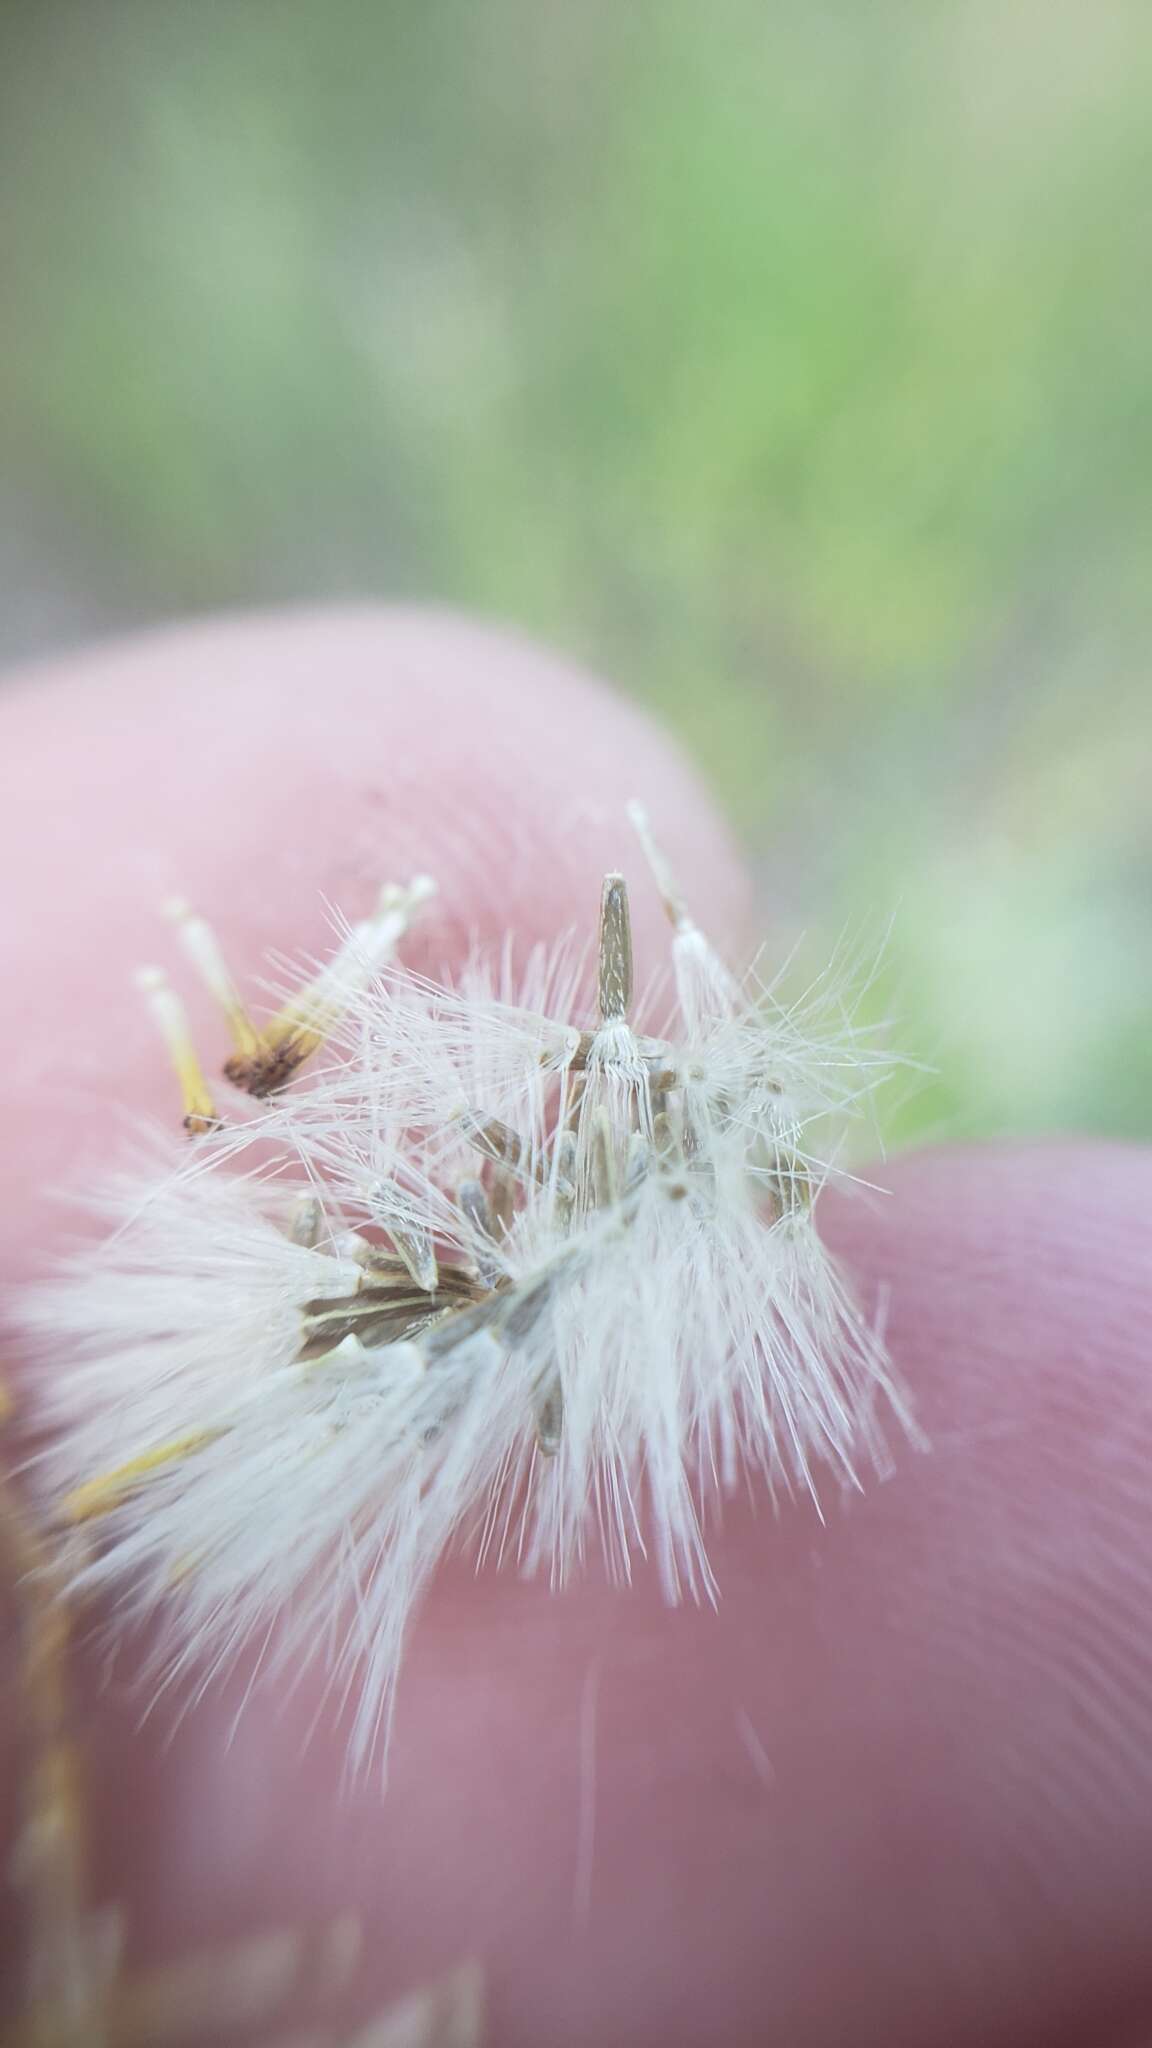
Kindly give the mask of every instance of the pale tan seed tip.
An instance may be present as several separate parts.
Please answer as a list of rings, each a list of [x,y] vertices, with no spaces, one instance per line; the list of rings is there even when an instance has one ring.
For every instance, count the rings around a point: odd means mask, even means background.
[[[256,1060],[263,1050],[261,1038],[247,1013],[214,929],[183,896],[170,896],[163,905],[164,913],[175,926],[183,948],[192,965],[225,1017],[238,1054],[246,1061]]]
[[[193,1136],[204,1135],[219,1126],[212,1096],[196,1053],[183,1004],[170,986],[162,970],[155,968],[142,968],[135,973],[136,986],[144,995],[156,1026],[165,1044],[180,1087],[186,1130]]]
[[[397,1252],[410,1277],[421,1290],[429,1294],[436,1293],[439,1277],[438,1262],[430,1241],[392,1226],[390,1232]]]
[[[470,1144],[487,1158],[516,1170],[523,1164],[525,1147],[517,1132],[499,1118],[483,1115],[469,1108],[462,1112],[456,1120]]]

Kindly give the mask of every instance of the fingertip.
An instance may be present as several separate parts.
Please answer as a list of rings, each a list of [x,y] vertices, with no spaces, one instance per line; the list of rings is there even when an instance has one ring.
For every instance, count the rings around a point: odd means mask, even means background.
[[[38,1185],[65,1177],[80,1151],[114,1145],[123,1107],[166,1113],[171,1087],[131,981],[135,968],[175,944],[158,913],[166,898],[187,897],[210,916],[238,972],[257,975],[270,953],[306,958],[330,948],[332,914],[364,915],[382,880],[432,871],[439,892],[406,957],[434,972],[475,938],[531,944],[595,922],[602,871],[621,865],[635,875],[634,911],[640,971],[653,961],[663,928],[658,894],[645,877],[625,812],[629,797],[643,793],[701,907],[724,936],[741,927],[748,888],[729,833],[676,745],[637,709],[576,666],[516,635],[436,611],[366,607],[210,620],[67,657],[14,678],[0,701],[0,756],[8,770],[0,823],[0,870],[12,878],[4,925],[12,1047],[0,1084],[5,1130],[9,1254]],[[188,991],[194,1028],[211,1054],[220,1026],[200,991]]]
[[[1090,1139],[1051,1139],[935,1148],[907,1152],[878,1170],[882,1192],[828,1193],[821,1210],[823,1231],[833,1248],[876,1289],[882,1286],[891,1301],[894,1344],[916,1360],[921,1396],[932,1406],[943,1399],[951,1414],[956,1398],[985,1399],[987,1376],[993,1375],[998,1404],[1024,1405],[1035,1422],[1037,1396],[1075,1377],[1094,1386],[1101,1405],[1115,1385],[1144,1370],[1146,1320],[1152,1285],[1152,1243],[1145,1224],[1152,1193],[1152,1154],[1146,1148]],[[951,1373],[938,1387],[933,1372]],[[969,1362],[957,1376],[958,1353]]]
[[[730,929],[745,911],[747,886],[729,833],[679,749],[648,717],[580,667],[518,635],[447,613],[381,606],[216,619],[135,638],[17,676],[0,709],[7,726],[15,830],[42,827],[38,855],[71,872],[95,863],[112,887],[172,871],[171,892],[208,889],[237,916],[255,906],[263,923],[278,894],[373,889],[383,873],[433,866],[451,918],[535,937],[578,914],[583,892],[597,899],[600,871],[631,859],[627,801],[642,792],[704,912]],[[659,903],[649,889],[635,908],[642,935],[659,928]],[[44,832],[48,803],[59,813],[58,831]]]

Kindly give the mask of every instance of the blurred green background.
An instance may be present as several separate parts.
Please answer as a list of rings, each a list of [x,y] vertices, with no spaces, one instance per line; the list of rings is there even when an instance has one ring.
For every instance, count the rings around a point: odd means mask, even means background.
[[[898,1012],[898,1041],[937,1070],[892,1098],[891,1136],[1054,1128],[1152,1132],[1152,606],[1148,570],[1152,525],[1152,9],[1142,0],[366,0],[83,0],[4,5],[0,75],[0,653],[9,659],[131,624],[224,605],[372,593],[449,600],[528,627],[612,676],[676,727],[735,817],[779,930],[820,944],[893,926],[872,1006]]]

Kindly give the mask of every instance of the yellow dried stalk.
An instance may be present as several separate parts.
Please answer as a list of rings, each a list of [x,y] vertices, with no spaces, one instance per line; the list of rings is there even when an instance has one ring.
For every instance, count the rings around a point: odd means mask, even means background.
[[[25,1901],[24,2009],[11,2048],[109,2048],[109,1998],[117,1962],[116,1924],[112,1916],[96,1914],[89,1905],[83,1762],[73,1728],[69,1680],[70,1612],[59,1562],[52,1541],[39,1529],[9,1475],[0,1469],[0,1549],[11,1584],[19,1636],[18,1680],[23,1719],[21,1749],[21,1819],[11,1874]],[[0,1385],[0,1419],[10,1414],[9,1397]]]

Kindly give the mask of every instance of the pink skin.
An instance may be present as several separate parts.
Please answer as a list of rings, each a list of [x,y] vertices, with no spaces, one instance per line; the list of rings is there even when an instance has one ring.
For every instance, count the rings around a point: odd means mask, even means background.
[[[455,1562],[444,1570],[416,1626],[401,1689],[388,1794],[340,1791],[341,1736],[328,1720],[305,1749],[319,1685],[278,1702],[257,1691],[229,1741],[240,1683],[140,1725],[129,1654],[84,1674],[102,1890],[126,1901],[135,1956],[168,1956],[248,1927],[308,1924],[356,1905],[368,1930],[364,1990],[379,2002],[474,1954],[487,1966],[491,2043],[503,2048],[782,2043],[794,2048],[1136,2043],[1152,2009],[1152,1631],[1150,1627],[1152,1167],[1136,1149],[1056,1145],[914,1154],[885,1168],[886,1197],[824,1203],[826,1229],[870,1296],[889,1290],[891,1343],[934,1449],[897,1448],[895,1476],[844,1503],[734,1506],[714,1547],[720,1610],[666,1610],[646,1572],[625,1592],[591,1581],[563,1596]],[[747,931],[747,892],[729,841],[681,760],[638,714],[538,649],[448,619],[367,612],[221,624],[115,647],[24,678],[0,696],[0,870],[4,875],[4,1279],[19,1281],[62,1227],[42,1191],[123,1153],[127,1107],[170,1115],[170,1082],[129,977],[137,963],[177,953],[153,906],[179,890],[212,915],[240,968],[256,974],[266,950],[323,951],[328,901],[355,915],[382,875],[432,869],[443,897],[415,952],[425,966],[458,954],[469,932],[539,936],[594,918],[600,871],[621,862],[632,874],[640,956],[656,958],[661,920],[619,814],[628,795],[643,794],[700,906],[728,940]],[[205,1050],[223,1051],[209,1004],[191,1003]]]

